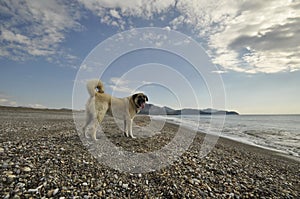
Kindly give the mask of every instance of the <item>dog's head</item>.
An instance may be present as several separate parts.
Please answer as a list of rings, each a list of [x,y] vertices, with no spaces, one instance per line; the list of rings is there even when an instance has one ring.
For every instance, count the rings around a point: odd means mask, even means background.
[[[136,107],[139,109],[141,108],[142,109],[144,108],[147,101],[148,101],[148,97],[144,94],[142,93],[138,93],[133,95],[132,94],[132,99]]]

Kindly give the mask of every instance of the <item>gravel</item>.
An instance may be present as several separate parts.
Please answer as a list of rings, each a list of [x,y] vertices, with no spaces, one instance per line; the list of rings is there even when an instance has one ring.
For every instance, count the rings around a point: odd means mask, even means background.
[[[81,142],[74,125],[71,112],[66,110],[38,110],[22,108],[10,108],[0,107],[0,198],[7,198],[139,198],[297,198],[300,194],[300,162],[282,156],[273,152],[225,139],[219,139],[217,145],[207,156],[200,158],[198,155],[204,136],[199,132],[191,146],[183,155],[170,165],[162,169],[146,173],[134,173],[120,172],[100,163],[90,154],[85,145]],[[166,124],[160,133],[148,138],[138,138],[134,140],[125,137],[113,122],[112,118],[106,117],[103,126],[105,134],[114,144],[127,150],[142,153],[159,149],[171,141],[178,127],[171,124]],[[144,125],[149,121],[149,117],[139,115],[134,121],[139,125]]]

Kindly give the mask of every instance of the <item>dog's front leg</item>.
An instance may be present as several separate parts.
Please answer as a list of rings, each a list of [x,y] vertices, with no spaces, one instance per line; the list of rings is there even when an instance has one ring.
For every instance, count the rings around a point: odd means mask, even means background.
[[[125,119],[124,122],[124,135],[125,137],[129,137],[127,125],[128,125],[128,120]]]
[[[129,121],[129,125],[130,137],[134,139],[137,138],[133,136],[132,127],[133,120],[131,118]]]

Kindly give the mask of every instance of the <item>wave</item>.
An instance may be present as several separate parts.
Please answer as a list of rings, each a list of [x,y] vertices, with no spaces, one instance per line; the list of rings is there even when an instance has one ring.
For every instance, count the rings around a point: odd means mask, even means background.
[[[220,130],[220,125],[216,125],[218,128],[214,128],[215,120],[219,124],[222,122],[222,118],[213,118],[206,116],[150,116],[154,118],[152,119],[163,120],[170,123],[181,125],[187,128],[209,134],[216,135],[244,143],[279,152],[298,157],[300,157],[300,116],[293,115],[291,119],[289,115],[283,116],[269,116],[271,115],[263,116],[243,116],[232,116],[226,117],[225,122]]]

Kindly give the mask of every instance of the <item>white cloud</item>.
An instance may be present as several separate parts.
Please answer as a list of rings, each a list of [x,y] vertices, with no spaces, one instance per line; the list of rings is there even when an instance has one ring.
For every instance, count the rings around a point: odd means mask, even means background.
[[[300,41],[297,33],[300,31],[300,2],[283,0],[265,1],[256,0],[252,1],[220,0],[178,0],[158,1],[136,0],[97,0],[87,1],[79,0],[83,5],[101,18],[102,22],[111,25],[120,27],[122,29],[127,26],[131,27],[130,17],[136,17],[151,21],[156,16],[163,15],[163,20],[167,20],[165,16],[171,8],[176,8],[177,13],[165,28],[181,30],[181,28],[190,29],[193,34],[198,34],[203,41],[206,48],[214,63],[220,65],[225,70],[231,70],[248,73],[255,73],[260,72],[273,73],[283,71],[292,71],[300,69],[299,52],[299,45]]]
[[[168,26],[164,27],[163,29],[167,31],[171,31],[171,28]]]
[[[0,105],[3,106],[17,106],[17,102],[11,99],[11,97],[4,94],[0,92]]]
[[[3,16],[0,20],[0,56],[11,59],[20,60],[25,60],[30,57],[47,56],[49,61],[57,63],[57,55],[72,62],[77,59],[69,52],[60,48],[60,44],[65,40],[67,32],[71,30],[79,31],[82,27],[78,22],[85,14],[82,7],[99,17],[101,23],[117,27],[122,30],[134,27],[133,19],[139,18],[153,23],[157,21],[163,22],[161,26],[167,30],[173,29],[185,32],[189,30],[191,34],[199,36],[212,60],[216,64],[220,65],[223,69],[249,73],[265,72],[272,73],[283,71],[294,71],[300,69],[299,37],[300,27],[300,2],[281,0],[265,1],[255,0],[251,1],[221,0],[166,0],[160,1],[138,0],[80,0],[76,2],[51,0],[46,1],[30,0],[17,1],[13,0],[0,2],[0,11]],[[162,44],[158,42],[158,47]]]
[[[130,88],[125,86],[121,86],[109,85],[109,88],[111,88],[113,92],[118,92],[130,94],[134,92],[135,91]]]
[[[110,88],[115,92],[125,93],[127,95],[131,95],[138,92],[143,92],[141,91],[136,89],[139,88],[143,85],[150,84],[151,82],[137,80],[137,79],[134,80],[117,77],[112,77],[111,79],[110,77],[110,82],[108,86]]]
[[[112,77],[110,80],[111,83],[115,85],[121,85],[122,86],[127,85],[131,82],[128,80],[127,80],[117,77]]]
[[[118,92],[130,94],[133,93],[134,90],[130,88],[130,85],[131,81],[123,79],[123,78],[116,77],[112,77],[110,80],[109,88],[111,88],[113,92]]]
[[[39,109],[43,109],[48,108],[46,106],[39,104],[30,104],[27,106],[26,107],[36,108]]]
[[[88,9],[92,11],[93,13],[101,18],[101,22],[110,25],[117,26],[122,29],[125,29],[125,25],[129,26],[133,23],[130,21],[130,17],[136,17],[146,19],[153,19],[155,14],[160,14],[167,11],[171,7],[175,5],[175,0],[152,1],[146,0],[91,0],[87,1],[83,0],[77,0],[81,3]]]
[[[80,66],[80,69],[84,71],[91,72],[93,72],[93,67],[90,66],[86,64],[84,64]]]
[[[175,0],[154,1],[144,0],[93,0],[87,1],[83,0],[79,0],[85,7],[91,10],[96,14],[99,16],[103,16],[107,10],[105,9],[119,9],[123,16],[131,16],[147,18],[147,19],[152,18],[154,13],[160,13],[164,12],[170,8],[170,6],[174,6],[175,4]]]
[[[198,30],[200,37],[207,37],[208,51],[215,64],[218,64],[226,69],[242,72],[251,73],[263,72],[270,73],[285,71],[300,70],[299,53],[299,46],[300,40],[296,33],[300,31],[300,21],[299,2],[281,0],[273,1],[233,1],[229,0],[225,1],[196,1],[179,1],[178,5],[181,15],[172,21],[173,26],[177,27],[183,24],[187,24]]]
[[[222,74],[226,73],[226,71],[220,70],[214,70],[216,71],[212,71],[212,73]]]
[[[0,20],[0,37],[1,51],[0,56],[10,59],[17,60],[26,60],[38,56],[49,56],[53,58],[48,60],[58,60],[57,55],[63,55],[70,54],[60,48],[59,45],[65,40],[66,34],[64,34],[70,30],[80,30],[81,26],[77,21],[80,17],[79,10],[71,5],[67,2],[64,2],[52,0],[47,1],[31,0],[26,0],[20,1],[13,0],[9,1],[0,2],[0,10],[3,17]],[[68,59],[68,56],[63,58]]]
[[[27,104],[26,102],[26,104],[18,102],[14,99],[16,98],[11,96],[5,94],[5,93],[0,92],[0,106],[11,106],[15,107],[19,106],[23,107],[40,108],[47,108],[46,106],[38,103],[31,104]]]
[[[37,108],[42,109],[47,108],[47,107],[41,104],[35,103],[37,104],[23,104],[21,105],[17,102],[8,98],[0,98],[0,106],[12,106],[14,107],[19,106],[26,107]]]
[[[119,12],[113,9],[111,10],[110,11],[111,16],[112,16],[118,19],[121,19],[121,15],[120,17]]]
[[[14,33],[9,30],[7,30],[3,29],[1,32],[2,39],[7,41],[10,42],[14,42],[16,43],[28,45],[30,43],[30,39],[27,37],[23,35],[17,33],[17,34]]]

